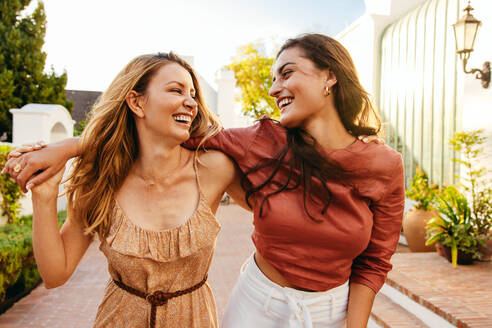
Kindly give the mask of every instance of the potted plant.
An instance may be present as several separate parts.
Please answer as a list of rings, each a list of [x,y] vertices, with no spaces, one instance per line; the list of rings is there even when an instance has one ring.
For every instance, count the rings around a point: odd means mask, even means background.
[[[436,205],[439,215],[428,221],[427,228],[427,246],[437,242],[444,246],[445,254],[455,269],[458,264],[471,264],[474,258],[479,258],[480,254],[478,250],[479,245],[483,239],[480,235],[473,218],[471,214],[471,209],[465,196],[455,186],[447,186],[436,198]]]
[[[406,213],[403,222],[403,233],[407,241],[408,246],[412,252],[425,252],[434,251],[435,247],[432,245],[426,245],[426,225],[428,220],[438,215],[432,204],[436,194],[437,186],[433,185],[429,185],[428,180],[423,170],[418,166],[416,172],[411,182],[410,187],[406,192],[407,197],[416,202],[416,203],[412,209]]]
[[[490,261],[492,253],[492,191],[490,178],[488,178],[487,169],[479,164],[482,156],[487,138],[483,136],[483,129],[469,132],[456,132],[454,138],[449,141],[454,150],[460,152],[461,157],[453,159],[462,166],[465,174],[460,177],[460,186],[464,191],[470,201],[471,216],[480,239],[479,249],[480,255],[480,259]]]

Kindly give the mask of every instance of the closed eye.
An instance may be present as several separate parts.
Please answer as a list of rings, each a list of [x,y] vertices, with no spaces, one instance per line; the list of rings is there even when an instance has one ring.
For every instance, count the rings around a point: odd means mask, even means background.
[[[291,70],[286,70],[281,73],[283,74],[281,74],[284,79],[291,73],[294,71]]]
[[[171,89],[171,92],[178,92],[176,93],[181,94],[184,92],[180,89]]]

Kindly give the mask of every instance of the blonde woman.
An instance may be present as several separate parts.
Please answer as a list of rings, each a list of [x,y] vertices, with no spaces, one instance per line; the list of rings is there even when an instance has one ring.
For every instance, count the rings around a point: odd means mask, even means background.
[[[191,67],[178,57],[171,53],[140,56],[131,61],[115,78],[93,110],[91,118],[81,138],[80,155],[76,160],[67,188],[68,204],[68,218],[59,232],[57,224],[56,203],[62,171],[32,190],[33,210],[33,233],[34,255],[46,288],[55,288],[65,283],[72,274],[91,242],[93,235],[97,234],[100,240],[100,249],[107,258],[111,277],[94,323],[94,327],[218,327],[214,298],[206,279],[220,226],[214,215],[224,191],[234,179],[235,171],[233,163],[220,152],[196,153],[179,146],[191,136],[209,137],[220,130],[220,124],[204,103],[196,77]]]

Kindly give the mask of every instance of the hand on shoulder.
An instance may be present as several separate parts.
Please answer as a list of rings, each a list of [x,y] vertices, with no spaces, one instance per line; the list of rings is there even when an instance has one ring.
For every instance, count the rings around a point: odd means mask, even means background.
[[[359,135],[357,138],[363,142],[367,144],[367,143],[374,142],[378,144],[385,144],[385,142],[383,138],[379,137],[376,135],[371,135],[367,136],[363,135]]]

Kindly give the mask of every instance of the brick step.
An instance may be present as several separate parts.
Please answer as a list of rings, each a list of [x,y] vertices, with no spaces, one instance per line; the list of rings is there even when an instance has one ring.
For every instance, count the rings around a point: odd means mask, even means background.
[[[480,262],[476,261],[471,265],[461,265],[454,269],[447,260],[435,253],[408,253],[406,254],[395,254],[392,258],[393,270],[389,272],[386,282],[380,292],[397,304],[416,316],[428,326],[441,328],[448,327],[473,328],[492,327],[492,300],[491,296],[492,284],[490,277],[492,270],[492,262]]]
[[[379,326],[383,328],[430,328],[414,315],[405,310],[404,308],[394,302],[388,297],[381,293],[378,293],[375,299],[371,315],[372,320]]]

